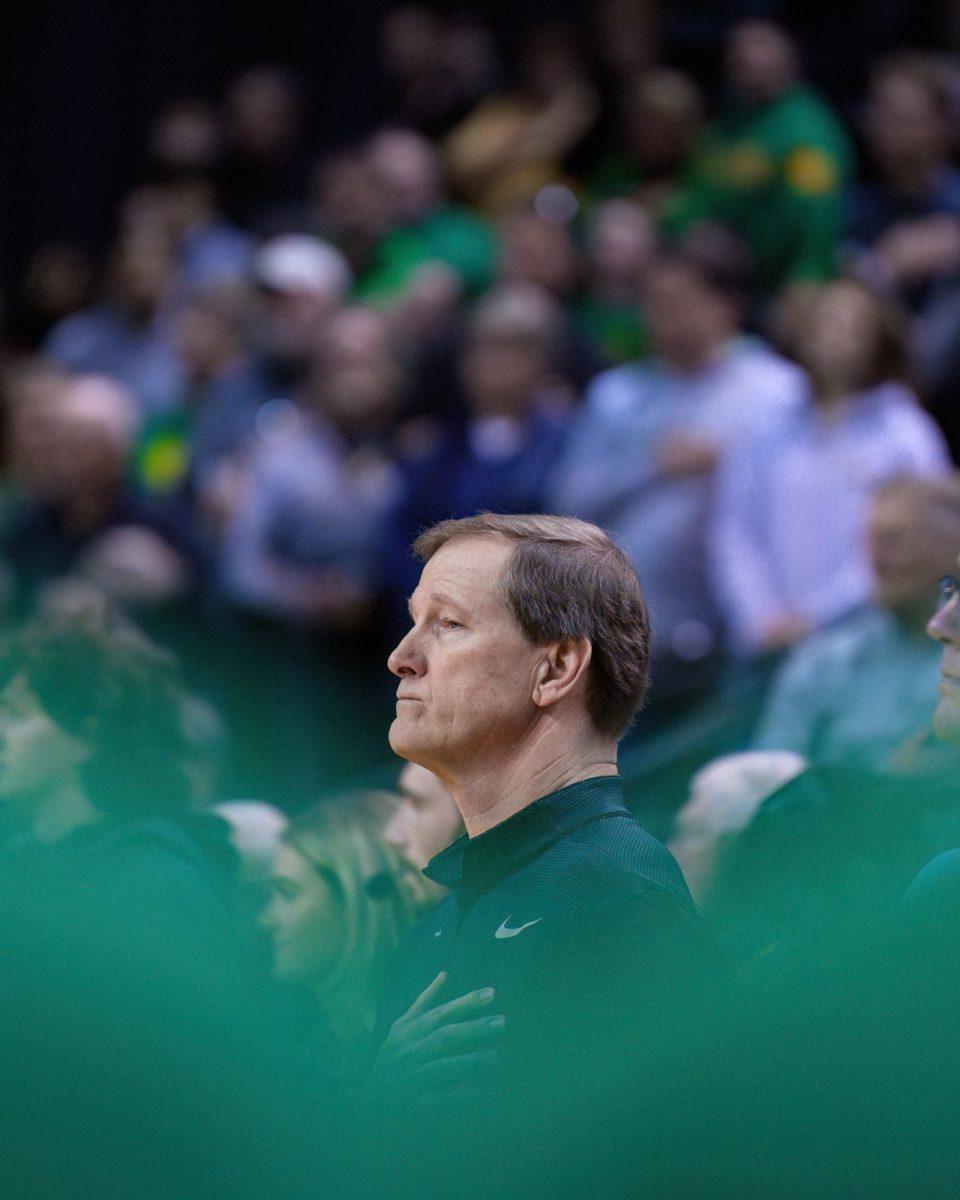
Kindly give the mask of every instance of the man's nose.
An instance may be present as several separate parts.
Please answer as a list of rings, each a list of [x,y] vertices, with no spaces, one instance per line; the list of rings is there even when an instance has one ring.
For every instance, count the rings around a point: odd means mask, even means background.
[[[415,630],[411,629],[390,654],[387,661],[388,670],[399,677],[423,674],[422,657],[418,652],[416,646]]]

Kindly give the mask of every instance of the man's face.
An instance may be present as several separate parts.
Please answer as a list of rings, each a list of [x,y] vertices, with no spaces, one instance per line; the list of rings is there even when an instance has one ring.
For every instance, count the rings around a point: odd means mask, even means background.
[[[698,365],[704,356],[734,332],[735,320],[731,306],[682,264],[655,262],[647,272],[642,285],[642,307],[648,322],[654,351],[672,365],[682,369],[690,365]]]
[[[938,535],[919,501],[908,495],[894,491],[877,498],[872,515],[869,534],[870,554],[875,574],[875,598],[880,605],[894,612],[906,614],[922,612],[928,613],[940,579],[951,569],[951,551],[942,534]]]
[[[952,577],[943,582],[939,606],[927,626],[928,634],[943,645],[941,668],[942,675],[937,707],[934,716],[934,727],[938,736],[946,742],[960,743],[960,584]]]
[[[463,831],[462,819],[451,794],[435,774],[415,763],[408,763],[401,773],[399,781],[401,801],[384,828],[384,840],[395,849],[406,864],[417,871],[422,871],[429,861],[453,842]]]
[[[546,375],[546,365],[542,353],[522,340],[487,337],[478,337],[471,340],[465,348],[460,361],[460,372],[471,413],[476,416],[522,416],[530,406],[537,386]]]
[[[505,539],[482,535],[455,539],[442,547],[426,565],[410,603],[413,626],[390,656],[387,666],[399,677],[397,711],[389,733],[390,746],[399,756],[425,766],[445,778],[457,777],[475,768],[508,758],[536,722],[539,711],[533,699],[537,669],[546,651],[528,642],[501,596],[498,584],[513,547]]]

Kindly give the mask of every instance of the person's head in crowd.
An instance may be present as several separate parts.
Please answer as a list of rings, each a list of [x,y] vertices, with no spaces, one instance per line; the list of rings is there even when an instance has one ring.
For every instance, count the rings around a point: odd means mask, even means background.
[[[227,134],[233,148],[244,156],[269,162],[284,158],[295,147],[300,139],[304,102],[304,83],[294,72],[282,67],[258,66],[243,73],[232,82],[226,97]]]
[[[174,320],[174,343],[179,360],[190,380],[201,384],[240,364],[249,356],[255,335],[255,317],[254,298],[247,288],[237,285],[223,285],[203,290],[190,298],[178,311]]]
[[[800,64],[796,45],[784,29],[772,21],[752,18],[739,22],[730,33],[725,50],[725,64],[728,83],[738,97],[750,104],[765,104],[785,93],[799,78]]]
[[[266,884],[273,876],[275,863],[283,835],[289,824],[289,818],[275,806],[262,801],[238,800],[222,802],[214,807],[213,812],[226,821],[230,828],[230,841],[240,860],[242,882],[253,885]]]
[[[551,350],[558,334],[559,313],[553,299],[537,287],[517,284],[493,289],[476,304],[469,317],[466,340],[459,362],[459,370],[470,413],[474,417],[523,417],[529,412],[539,388],[548,379]]]
[[[313,992],[332,1030],[348,1045],[361,1043],[373,1028],[376,988],[387,959],[417,915],[418,906],[411,901],[411,890],[399,884],[404,870],[394,850],[383,839],[383,829],[396,804],[396,796],[385,792],[361,792],[318,803],[292,819],[284,832],[274,862],[271,899],[261,918],[273,936],[275,973],[280,978],[305,985]]]
[[[960,474],[953,472],[941,477],[924,478],[909,476],[893,479],[878,490],[874,503],[869,529],[870,553],[875,579],[874,596],[877,603],[897,616],[906,627],[922,631],[935,604],[940,579],[951,573],[960,543]]]
[[[47,451],[61,396],[72,377],[62,369],[41,359],[29,359],[27,363],[7,372],[3,380],[3,408],[6,467],[10,483],[29,494],[33,494],[34,480],[42,479]]]
[[[177,283],[177,269],[167,224],[167,210],[161,199],[161,209],[151,216],[151,225],[147,228],[146,221],[121,233],[111,257],[108,277],[110,297],[135,324],[148,324],[172,298]],[[154,218],[165,223],[159,226],[152,225]]]
[[[15,404],[12,415],[11,438],[11,476],[29,499],[80,515],[82,509],[108,503],[123,487],[127,462],[140,422],[136,400],[123,386],[104,376],[52,376],[44,380],[34,401]]]
[[[824,286],[817,294],[804,322],[796,333],[796,357],[810,375],[817,399],[826,402],[871,389],[889,380],[904,380],[908,374],[906,351],[906,327],[902,316],[896,308],[861,282],[850,279],[840,279]]]
[[[573,24],[560,20],[548,20],[534,25],[522,38],[518,58],[518,77],[521,90],[532,102],[545,104],[574,83],[587,81],[588,71],[582,37]]]
[[[612,200],[599,205],[590,214],[586,237],[586,250],[589,290],[594,294],[620,303],[633,304],[637,302],[641,276],[654,251],[655,237],[650,217],[640,205],[628,200]]]
[[[167,223],[171,238],[178,242],[192,231],[205,226],[216,218],[218,210],[217,186],[211,173],[203,170],[190,168],[176,168],[163,171],[160,180]]]
[[[52,240],[41,244],[28,261],[16,307],[12,315],[18,332],[32,343],[38,342],[55,323],[86,307],[91,298],[93,289],[93,270],[90,258],[81,248],[68,242]]]
[[[362,438],[384,432],[397,416],[402,382],[401,365],[392,339],[390,323],[384,314],[370,307],[356,305],[347,308],[332,317],[319,340],[318,353],[314,360],[310,389],[311,396],[325,416],[348,438]]]
[[[702,128],[703,106],[697,85],[689,76],[672,68],[659,66],[646,71],[627,84],[621,103],[624,122],[622,134],[626,149],[642,167],[646,175],[657,178],[677,172],[690,153]]]
[[[649,625],[637,575],[624,553],[596,526],[568,517],[488,514],[440,523],[417,538],[413,552],[426,564],[410,602],[411,628],[389,657],[388,667],[398,678],[396,717],[388,735],[394,752],[435,772],[455,794],[466,779],[489,778],[548,758],[595,763],[616,763],[616,747],[646,695],[649,672]]]
[[[506,214],[498,224],[499,242],[498,278],[505,283],[533,284],[562,299],[568,297],[577,286],[580,266],[569,222],[546,219],[532,209],[523,208]]]
[[[450,793],[441,780],[429,770],[413,762],[408,762],[399,775],[400,803],[391,814],[384,828],[384,838],[397,852],[401,859],[415,876],[418,887],[425,887],[428,892],[441,892],[440,886],[420,874],[433,857],[449,846],[464,830],[462,818]]]
[[[311,193],[317,221],[324,236],[342,251],[355,271],[365,266],[388,227],[385,197],[367,155],[357,150],[348,149],[324,157],[317,165],[313,175]]]
[[[412,129],[388,129],[376,133],[367,145],[367,157],[378,187],[382,190],[389,224],[399,226],[411,225],[430,215],[440,204],[442,199],[441,165],[437,150],[427,138]]]
[[[745,263],[739,244],[717,229],[714,235],[704,229],[702,243],[658,252],[644,271],[641,282],[641,310],[648,324],[651,346],[655,354],[677,371],[701,370],[739,329],[744,309]]]
[[[223,131],[219,115],[212,105],[196,97],[182,97],[162,106],[152,121],[147,139],[147,147],[150,161],[161,169],[171,171],[208,171],[214,167],[222,151]]]
[[[660,6],[657,0],[600,0],[591,6],[594,42],[601,66],[615,78],[621,80],[634,77],[650,68],[658,57],[660,38]]]
[[[944,63],[932,55],[910,52],[897,54],[881,61],[872,73],[864,113],[863,128],[869,155],[884,177],[896,187],[910,192],[925,191],[937,182],[937,176],[949,167],[952,152],[957,141],[959,111],[956,85]]]
[[[175,659],[140,632],[95,589],[79,584],[50,592],[36,614],[8,643],[0,664],[0,797],[13,806],[39,840],[57,840],[77,826],[99,821],[175,815],[190,808],[194,800],[187,769],[188,750],[184,727],[184,703],[186,692]]]
[[[805,769],[807,764],[803,757],[790,751],[751,751],[729,754],[713,760],[697,771],[690,781],[689,798],[676,815],[669,847],[678,861],[693,896],[700,903],[707,898],[724,850],[749,823],[766,798]]]
[[[416,85],[422,81],[433,80],[441,73],[443,60],[442,23],[438,14],[426,6],[409,4],[391,8],[384,18],[380,31],[380,50],[382,63],[387,73],[398,86]]]
[[[315,351],[327,323],[343,302],[352,283],[352,273],[344,256],[333,246],[319,238],[298,234],[284,234],[265,243],[257,253],[254,264],[254,278],[264,298],[266,322],[265,340],[268,353],[275,357],[305,366]]]

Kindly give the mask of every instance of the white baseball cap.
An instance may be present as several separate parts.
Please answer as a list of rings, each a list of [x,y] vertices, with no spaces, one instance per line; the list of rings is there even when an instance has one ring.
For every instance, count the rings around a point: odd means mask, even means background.
[[[342,296],[352,284],[352,272],[344,255],[332,245],[317,237],[298,234],[285,234],[272,239],[260,248],[255,258],[254,273],[257,282],[263,286],[282,293],[301,293]]]

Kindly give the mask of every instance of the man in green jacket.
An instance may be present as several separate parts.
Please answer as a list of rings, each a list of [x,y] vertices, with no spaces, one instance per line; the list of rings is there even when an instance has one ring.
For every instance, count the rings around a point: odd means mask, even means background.
[[[690,159],[680,188],[666,206],[663,221],[666,234],[681,235],[705,220],[724,224],[743,237],[752,251],[760,293],[769,297],[788,285],[823,282],[834,274],[834,256],[839,231],[841,194],[852,165],[852,151],[842,127],[825,102],[800,81],[797,51],[787,35],[772,22],[748,19],[734,27],[726,53],[727,79],[734,99],[709,127]]]

